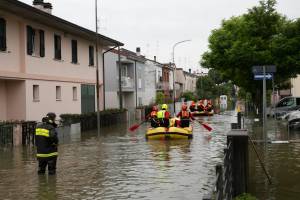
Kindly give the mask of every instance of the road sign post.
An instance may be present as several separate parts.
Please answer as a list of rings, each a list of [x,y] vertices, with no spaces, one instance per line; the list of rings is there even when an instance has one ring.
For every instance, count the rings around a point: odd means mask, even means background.
[[[266,123],[266,80],[273,80],[273,73],[277,72],[276,71],[276,66],[272,65],[265,65],[263,66],[254,66],[252,67],[252,71],[254,75],[254,80],[262,80],[263,82],[263,117],[262,115],[263,123],[263,138],[265,143],[267,142],[267,138]]]

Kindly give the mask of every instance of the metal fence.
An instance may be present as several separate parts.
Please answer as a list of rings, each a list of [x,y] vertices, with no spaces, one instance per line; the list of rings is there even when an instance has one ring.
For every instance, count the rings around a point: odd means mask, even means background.
[[[0,145],[13,144],[13,124],[0,124]]]
[[[19,134],[21,134],[20,136],[21,144],[24,145],[34,145],[35,143],[35,132],[36,124],[38,124],[34,121],[30,121],[26,122],[5,123],[0,124],[0,145],[13,145],[14,143],[17,139]],[[18,131],[18,125],[20,129],[20,131]],[[18,144],[18,143],[19,142],[15,143]]]
[[[27,122],[23,122],[22,125],[22,145],[30,145],[30,144],[34,145],[35,143],[35,130],[37,123],[34,121],[29,121]]]
[[[216,166],[216,178],[214,184],[215,185],[214,198],[206,196],[205,200],[213,199],[220,200],[228,200],[232,199],[233,195],[233,184],[232,186],[233,178],[232,168],[233,169],[232,163],[233,151],[232,145],[232,142],[228,137],[228,142],[227,146],[224,150],[224,165],[220,164]]]

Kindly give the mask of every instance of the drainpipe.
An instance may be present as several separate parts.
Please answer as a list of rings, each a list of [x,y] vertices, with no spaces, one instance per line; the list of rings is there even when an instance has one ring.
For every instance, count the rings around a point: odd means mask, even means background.
[[[112,48],[111,48],[106,51],[102,53],[102,57],[103,73],[103,110],[106,110],[106,102],[105,93],[106,91],[105,84],[106,86],[105,81],[105,54],[109,52],[118,47],[120,46],[116,46]]]
[[[137,104],[138,99],[137,92],[138,92],[137,89],[137,72],[136,59],[135,62],[135,86],[136,100],[136,108],[137,106],[138,102]]]
[[[120,48],[118,45],[118,59],[119,75],[119,105],[120,109],[123,109],[123,103],[122,94],[122,90],[121,75],[121,59],[120,52]]]

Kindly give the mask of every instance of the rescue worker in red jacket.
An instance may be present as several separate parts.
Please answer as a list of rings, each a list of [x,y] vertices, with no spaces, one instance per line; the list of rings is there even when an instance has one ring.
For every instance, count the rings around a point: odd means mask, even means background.
[[[56,172],[56,164],[58,153],[57,149],[58,141],[57,133],[55,129],[58,126],[55,122],[56,114],[54,113],[48,113],[47,116],[42,119],[42,123],[38,124],[35,130],[35,141],[37,149],[37,157],[39,165],[38,174],[44,174],[46,170],[47,165],[48,167],[48,174],[53,176]]]
[[[200,100],[198,103],[197,107],[197,111],[201,112],[205,110],[205,107],[203,103],[203,100]]]
[[[161,127],[169,127],[170,123],[169,121],[170,115],[169,111],[168,110],[168,106],[167,104],[163,104],[161,108],[163,109],[159,111],[158,110],[157,117],[158,119]]]
[[[187,127],[189,127],[190,121],[190,119],[195,120],[195,119],[191,113],[187,110],[187,105],[185,104],[182,105],[182,109],[177,115],[177,117],[180,117],[180,125],[182,128]]]
[[[189,108],[191,112],[194,112],[196,109],[196,105],[194,101],[192,101],[190,107]]]
[[[206,111],[211,112],[213,109],[213,105],[211,100],[208,100],[206,108]]]
[[[157,117],[158,110],[157,106],[153,106],[152,109],[151,114],[150,112],[150,117],[149,117],[150,119],[151,125],[154,129],[155,128],[159,127],[159,121]]]

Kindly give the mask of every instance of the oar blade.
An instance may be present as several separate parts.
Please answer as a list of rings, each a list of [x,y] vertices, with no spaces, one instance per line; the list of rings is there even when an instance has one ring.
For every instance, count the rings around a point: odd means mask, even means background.
[[[207,124],[203,123],[201,123],[202,126],[209,131],[212,131],[212,127]]]
[[[138,124],[136,124],[132,126],[128,129],[131,131],[132,132],[139,128],[140,125]]]

